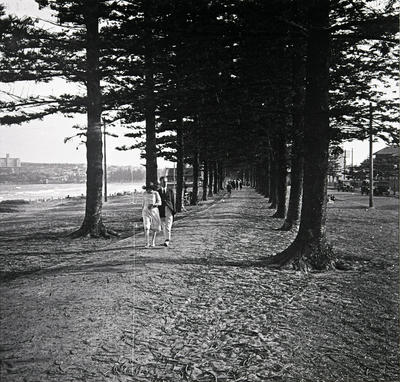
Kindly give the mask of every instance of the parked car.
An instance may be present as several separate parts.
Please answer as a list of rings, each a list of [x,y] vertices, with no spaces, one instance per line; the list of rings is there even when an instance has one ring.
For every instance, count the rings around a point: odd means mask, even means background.
[[[352,192],[354,191],[354,187],[351,180],[339,180],[337,186],[337,190],[340,191],[348,192]]]
[[[375,183],[374,181],[373,195],[380,196],[389,196],[390,194],[390,189],[389,182],[385,181],[376,181]]]

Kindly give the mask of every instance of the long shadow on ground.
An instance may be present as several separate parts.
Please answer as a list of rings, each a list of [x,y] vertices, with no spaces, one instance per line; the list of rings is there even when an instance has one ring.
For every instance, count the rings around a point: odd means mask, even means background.
[[[66,265],[55,267],[27,270],[23,271],[9,272],[0,274],[0,282],[5,282],[28,276],[64,274],[77,273],[83,273],[87,274],[91,272],[126,273],[133,272],[134,268],[140,266],[145,266],[149,264],[187,265],[211,266],[248,268],[253,267],[261,267],[266,265],[261,261],[230,261],[219,259],[210,259],[206,257],[197,258],[193,259],[189,258],[174,258],[162,256],[161,257],[151,256],[141,256],[139,255],[131,260],[125,261],[108,261],[101,263],[89,263],[89,260],[82,264]]]

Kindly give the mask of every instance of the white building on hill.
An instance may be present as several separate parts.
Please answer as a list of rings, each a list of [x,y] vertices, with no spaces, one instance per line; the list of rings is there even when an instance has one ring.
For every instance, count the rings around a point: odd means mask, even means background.
[[[9,172],[14,172],[18,169],[19,170],[21,166],[21,163],[20,158],[10,158],[9,153],[8,155],[7,153],[5,158],[0,158],[0,169]]]

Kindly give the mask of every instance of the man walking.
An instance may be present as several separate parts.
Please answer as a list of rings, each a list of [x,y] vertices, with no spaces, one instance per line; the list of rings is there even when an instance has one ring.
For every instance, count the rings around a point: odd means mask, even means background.
[[[160,177],[160,188],[158,191],[161,197],[161,202],[163,203],[159,207],[159,211],[163,229],[165,242],[164,241],[164,246],[167,247],[169,246],[171,238],[171,233],[173,218],[176,212],[175,203],[175,199],[173,190],[168,188],[166,182],[165,177]]]
[[[228,193],[228,197],[231,197],[232,186],[230,181],[229,181],[226,186],[226,188]]]

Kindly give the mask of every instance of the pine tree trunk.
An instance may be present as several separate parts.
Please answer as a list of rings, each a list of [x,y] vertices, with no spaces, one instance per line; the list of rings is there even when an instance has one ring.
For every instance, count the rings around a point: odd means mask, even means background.
[[[79,229],[71,234],[72,237],[79,237],[89,235],[93,237],[109,237],[109,234],[117,234],[113,231],[107,230],[102,221],[102,200],[103,166],[102,140],[101,121],[102,105],[100,83],[99,58],[99,36],[98,32],[99,22],[98,15],[99,13],[97,1],[91,0],[88,4],[86,11],[84,15],[86,28],[86,59],[87,63],[86,74],[87,100],[87,133],[86,137],[87,159],[86,204],[84,221]]]
[[[254,165],[251,169],[250,174],[250,183],[252,188],[255,188],[256,184],[255,179],[255,170]]]
[[[145,1],[144,15],[145,53],[144,68],[145,74],[145,115],[146,137],[145,155],[146,157],[146,185],[150,182],[157,183],[157,158],[156,135],[155,107],[154,86],[153,59],[153,47],[151,25],[152,20],[151,13],[152,1]]]
[[[259,187],[258,185],[259,191],[259,193],[264,196],[265,196],[265,168],[264,170],[262,162],[259,166],[258,173],[259,173],[258,177]]]
[[[177,170],[176,193],[176,208],[177,212],[181,212],[183,204],[183,193],[184,171],[184,152],[183,129],[183,119],[181,116],[178,118],[177,133],[176,137],[177,141]]]
[[[269,201],[271,204],[269,208],[272,209],[276,209],[277,207],[277,162],[278,161],[274,160],[271,165],[271,169],[270,190],[270,197]]]
[[[302,132],[297,131],[297,133],[295,129],[293,144],[292,143],[291,162],[291,183],[288,209],[286,218],[282,227],[281,226],[281,230],[287,231],[292,229],[297,223],[300,215],[300,204],[302,191],[303,177],[303,172],[304,160],[303,151]]]
[[[263,163],[261,163],[259,169],[259,183],[260,194],[265,197],[266,188],[265,175],[265,169],[263,165]]]
[[[214,161],[213,164],[213,193],[216,194],[218,193],[218,168],[217,161]]]
[[[268,153],[267,156],[265,164],[265,197],[268,198],[270,197],[270,193],[271,193],[270,189],[271,189],[270,181],[271,177],[270,172],[270,157]]]
[[[250,169],[248,168],[246,168],[245,173],[245,178],[244,180],[246,184],[249,183],[250,183]]]
[[[197,205],[198,201],[198,192],[199,172],[199,154],[197,150],[196,150],[193,156],[193,188],[192,192],[191,205]]]
[[[306,269],[310,267],[321,270],[331,267],[333,262],[333,252],[326,239],[326,196],[328,161],[329,135],[330,137],[328,93],[329,89],[329,51],[330,47],[329,22],[329,0],[314,0],[311,4],[308,12],[309,24],[307,55],[307,86],[306,90],[304,140],[304,184],[301,217],[299,231],[294,241],[287,249],[270,259],[270,263],[281,266],[290,262],[298,269]]]
[[[255,188],[256,192],[261,193],[262,193],[260,185],[260,180],[261,176],[260,171],[260,165],[256,165],[255,170],[255,177],[256,181],[255,182]]]
[[[276,188],[277,194],[276,193],[277,205],[277,209],[273,217],[276,218],[284,218],[286,213],[286,206],[287,184],[287,156],[286,139],[285,134],[283,128],[278,136],[277,141],[277,174],[276,172],[277,180]]]
[[[223,167],[221,163],[222,162],[218,162],[218,191],[223,190]]]
[[[208,173],[209,177],[208,186],[208,196],[212,197],[213,195],[213,176],[214,178],[213,171],[213,167],[212,162],[208,161]]]
[[[266,197],[267,193],[267,184],[266,173],[266,169],[264,166],[264,164],[263,163],[261,169],[260,173],[261,179],[260,178],[261,184],[261,192],[262,196]]]
[[[208,182],[208,164],[206,160],[204,160],[203,165],[203,174],[202,193],[202,200],[205,201],[207,200]]]
[[[292,61],[293,81],[293,135],[291,157],[291,184],[288,209],[286,218],[281,229],[287,231],[292,229],[298,222],[300,215],[300,205],[303,183],[304,152],[303,150],[304,120],[305,88],[306,65],[305,58],[306,43],[304,39],[299,37],[293,41],[295,42]],[[294,2],[294,17],[298,19],[299,24],[303,23],[303,19],[302,10],[297,7],[298,3]]]
[[[259,189],[259,193],[263,196],[265,196],[265,185],[264,170],[262,164],[260,164],[258,172],[258,183],[259,183],[258,187]]]

